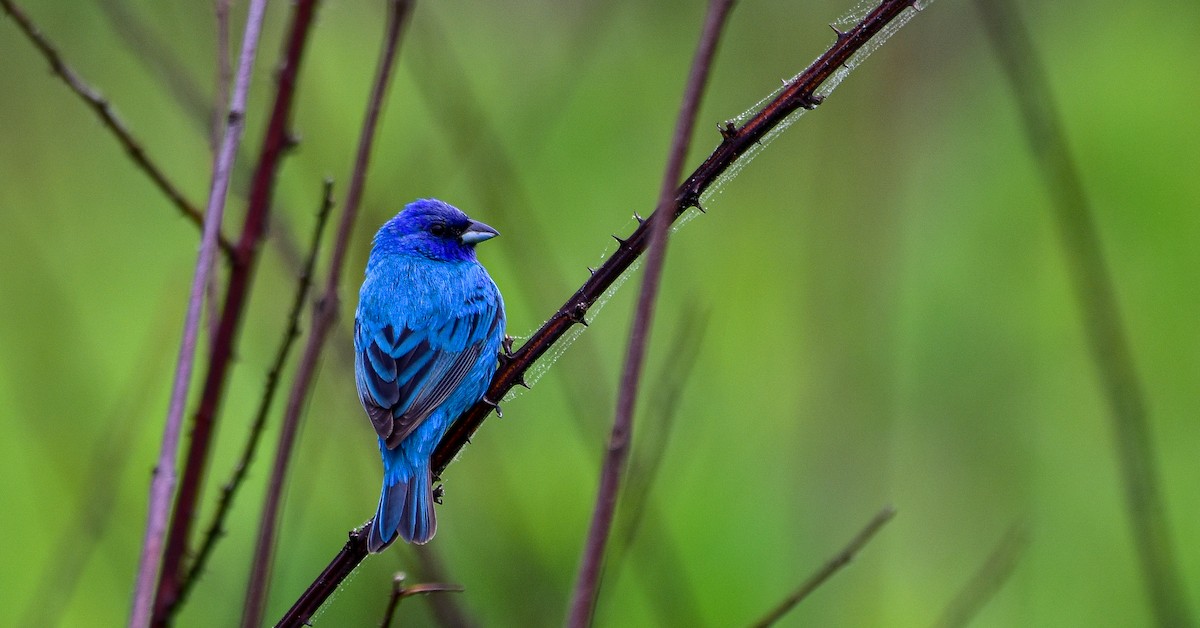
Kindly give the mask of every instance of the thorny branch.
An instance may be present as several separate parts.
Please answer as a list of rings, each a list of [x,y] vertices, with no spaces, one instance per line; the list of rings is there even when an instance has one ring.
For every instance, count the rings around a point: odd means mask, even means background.
[[[871,39],[913,6],[917,0],[883,0],[852,29],[838,33],[835,43],[803,72],[785,85],[783,90],[739,127],[730,123],[724,127],[720,144],[677,190],[670,215],[673,221],[691,207],[697,207],[702,194],[734,163],[770,131],[799,109],[817,107],[821,101],[815,95],[818,88]],[[513,387],[523,384],[523,374],[576,324],[584,324],[587,311],[633,263],[646,248],[650,218],[636,229],[627,239],[619,239],[619,247],[560,308],[516,351],[502,360],[486,395],[486,399],[502,399]],[[278,625],[283,627],[304,625],[349,574],[367,556],[365,535],[361,527],[351,531],[347,542],[331,562],[285,614]],[[495,406],[482,400],[461,416],[443,439],[434,455],[433,468],[440,474],[469,440],[471,436]]]

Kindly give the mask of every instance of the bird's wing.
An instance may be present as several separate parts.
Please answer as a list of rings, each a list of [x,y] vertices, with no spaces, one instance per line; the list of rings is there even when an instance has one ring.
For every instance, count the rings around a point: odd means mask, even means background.
[[[355,333],[359,350],[356,356],[356,376],[361,400],[379,436],[384,439],[388,448],[394,448],[457,389],[484,351],[489,339],[496,335],[502,323],[502,311],[492,299],[471,299],[457,315],[444,320],[440,326],[420,329],[406,324],[386,324],[373,328],[357,320]]]

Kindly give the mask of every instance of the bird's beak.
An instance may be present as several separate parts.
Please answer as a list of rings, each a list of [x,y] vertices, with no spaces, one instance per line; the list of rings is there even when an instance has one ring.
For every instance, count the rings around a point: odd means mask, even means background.
[[[467,230],[459,237],[463,243],[473,245],[488,240],[500,234],[495,229],[484,223],[472,220],[469,224]]]

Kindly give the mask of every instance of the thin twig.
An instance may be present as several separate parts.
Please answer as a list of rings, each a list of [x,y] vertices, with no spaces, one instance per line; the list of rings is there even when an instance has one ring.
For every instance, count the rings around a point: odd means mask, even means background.
[[[163,561],[162,579],[155,603],[155,625],[166,625],[163,616],[177,595],[180,580],[183,576],[188,544],[217,421],[217,410],[220,406],[233,356],[235,340],[243,317],[250,284],[257,264],[259,247],[271,208],[277,172],[287,149],[295,143],[288,129],[303,54],[314,22],[317,0],[297,0],[293,7],[291,22],[276,76],[276,90],[250,189],[245,221],[231,264],[217,335],[213,340],[203,390],[194,416],[186,460],[175,503]]]
[[[249,6],[234,90],[231,99],[227,126],[213,174],[205,217],[205,227],[190,293],[184,329],[159,458],[151,485],[146,529],[136,582],[130,625],[135,628],[142,628],[150,624],[171,502],[176,482],[176,464],[184,411],[186,406],[198,336],[200,318],[205,289],[216,253],[230,176],[242,135],[250,82],[267,0],[252,0]]]
[[[1134,365],[1133,353],[1121,319],[1113,278],[1104,257],[1096,224],[1054,103],[1049,79],[1037,55],[1036,47],[1012,2],[1004,0],[981,0],[976,3],[1000,61],[1009,78],[1032,151],[1052,197],[1052,204],[1094,361],[1111,406],[1115,443],[1121,466],[1126,502],[1145,583],[1159,625],[1175,627],[1195,625],[1165,516],[1166,510],[1160,489],[1146,397]]]
[[[1008,580],[1028,543],[1028,532],[1024,523],[1018,522],[1011,526],[989,554],[987,558],[945,610],[935,626],[939,628],[964,628],[969,625],[987,603]]]
[[[245,628],[255,628],[262,624],[271,571],[280,504],[303,407],[311,390],[320,356],[329,332],[335,325],[339,312],[338,296],[341,271],[348,248],[364,187],[377,126],[399,47],[401,33],[413,6],[412,0],[390,0],[384,38],[361,132],[357,152],[335,241],[325,288],[314,309],[311,331],[291,389],[282,422],[279,440],[264,502],[243,615],[242,624]]]
[[[425,595],[444,592],[462,592],[466,590],[460,585],[441,583],[424,583],[404,587],[405,573],[398,573],[394,576],[392,591],[382,620],[380,624],[381,628],[390,628],[401,599],[417,595]]]
[[[655,212],[652,218],[646,265],[631,331],[612,429],[601,471],[601,480],[567,619],[567,625],[578,628],[590,625],[598,596],[603,559],[616,508],[633,430],[634,411],[666,253],[671,217],[670,209],[683,171],[683,163],[690,145],[696,115],[719,39],[734,0],[711,0],[702,33],[688,77]]]
[[[739,127],[728,125],[723,130],[721,143],[678,189],[669,213],[675,220],[689,208],[696,206],[704,192],[751,148],[798,109],[816,107],[820,101],[815,95],[817,89],[870,41],[914,5],[914,0],[883,0],[853,28],[838,35],[836,42],[803,72],[787,83],[781,91]],[[512,355],[503,360],[489,387],[487,399],[501,399],[514,387],[522,383],[525,372],[576,324],[582,324],[589,309],[622,275],[646,248],[648,224],[641,224],[559,309]],[[280,626],[302,626],[366,556],[366,537],[362,527],[349,532],[349,539],[325,569],[301,595],[281,620]],[[459,417],[439,445],[433,457],[433,470],[440,475],[466,444],[474,432],[494,408],[481,401]]]
[[[318,211],[316,222],[291,307],[287,319],[288,323],[269,372],[257,412],[251,424],[249,434],[242,453],[230,479],[222,488],[221,495],[215,512],[193,560],[180,584],[177,596],[165,613],[165,621],[171,621],[175,612],[186,600],[187,596],[202,574],[217,543],[224,533],[224,524],[238,490],[244,481],[261,439],[286,361],[300,333],[299,318],[308,294],[324,228],[333,205],[332,192],[332,181],[327,179],[323,184],[322,203]]]
[[[72,69],[66,64],[58,50],[21,9],[11,0],[0,0],[0,5],[13,19],[20,29],[48,62],[52,70],[69,88],[89,106],[116,138],[134,162],[168,198],[185,217],[198,226],[204,227],[204,218],[199,209],[185,198],[179,190],[147,155],[144,147],[117,116],[110,103],[95,89],[89,85]],[[217,236],[220,249],[227,257],[233,254],[233,245],[222,236]]]
[[[826,581],[853,560],[858,552],[864,547],[881,528],[893,518],[896,512],[893,507],[888,506],[883,509],[837,554],[831,558],[818,570],[814,573],[797,589],[766,615],[752,625],[756,628],[765,628],[772,625],[784,616]]]
[[[696,364],[696,355],[703,344],[708,316],[708,309],[693,303],[683,307],[683,315],[670,328],[676,331],[666,354],[672,356],[664,365],[650,390],[654,393],[647,405],[648,428],[631,454],[627,484],[620,498],[615,526],[615,545],[605,558],[600,587],[605,586],[604,580],[610,577],[619,577],[624,559],[633,548],[636,538],[643,533],[648,537],[640,545],[638,574],[649,581],[671,589],[651,597],[664,623],[677,622],[691,626],[704,625],[684,570],[680,550],[663,523],[656,502],[650,499],[655,480],[664,460],[683,392]]]

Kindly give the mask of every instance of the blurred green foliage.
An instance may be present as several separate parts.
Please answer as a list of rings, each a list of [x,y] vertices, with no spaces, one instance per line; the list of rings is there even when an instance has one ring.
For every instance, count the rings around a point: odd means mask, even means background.
[[[1042,180],[1029,156],[1011,97],[971,3],[942,0],[921,14],[853,74],[832,98],[773,143],[672,240],[649,369],[650,382],[677,365],[668,349],[691,308],[710,312],[651,497],[651,520],[602,591],[599,625],[745,624],[766,611],[851,537],[886,502],[899,513],[851,566],[788,616],[793,625],[927,625],[938,617],[1015,521],[1026,521],[1031,538],[1010,579],[976,619],[979,626],[1143,625],[1152,621],[1132,546],[1106,403],[1086,346]],[[0,455],[4,625],[118,625],[126,616],[197,237],[7,19],[0,19]],[[347,326],[370,236],[378,225],[415,196],[443,197],[503,232],[481,255],[507,297],[511,333],[527,336],[560,304],[607,248],[653,205],[682,85],[703,12],[702,3],[541,3],[419,3],[403,46],[345,279],[342,326]],[[1200,86],[1187,70],[1200,55],[1197,3],[1100,1],[1025,4],[1097,219],[1150,407],[1169,522],[1194,609],[1200,609],[1200,498],[1197,493],[1200,227]],[[505,404],[505,419],[490,419],[448,473],[435,550],[466,593],[455,598],[485,625],[551,625],[561,620],[589,516],[635,289],[619,291],[581,339],[527,392]],[[302,142],[283,167],[272,228],[242,334],[202,508],[204,522],[244,440],[293,289],[295,264],[280,243],[307,238],[325,175],[346,181],[383,22],[384,2],[325,2],[305,64],[294,126]],[[207,118],[215,60],[211,4],[113,0],[67,3],[29,0],[23,5],[79,72],[106,95],[158,163],[201,205],[210,169]],[[380,473],[374,437],[354,395],[347,346],[330,346],[308,410],[285,506],[268,616],[277,618],[374,508]],[[695,165],[719,140],[713,126],[746,110],[820,53],[832,38],[825,24],[850,9],[845,0],[754,0],[737,6],[718,56],[691,161]],[[234,510],[227,534],[179,624],[228,626],[238,619],[265,476],[264,452]],[[408,547],[369,559],[317,619],[320,626],[374,625],[383,611],[393,571],[422,572]],[[260,138],[288,4],[272,4],[226,234],[238,232],[247,174]],[[653,388],[643,398],[636,445],[644,445],[660,416]],[[431,622],[425,600],[400,606],[408,625]]]

